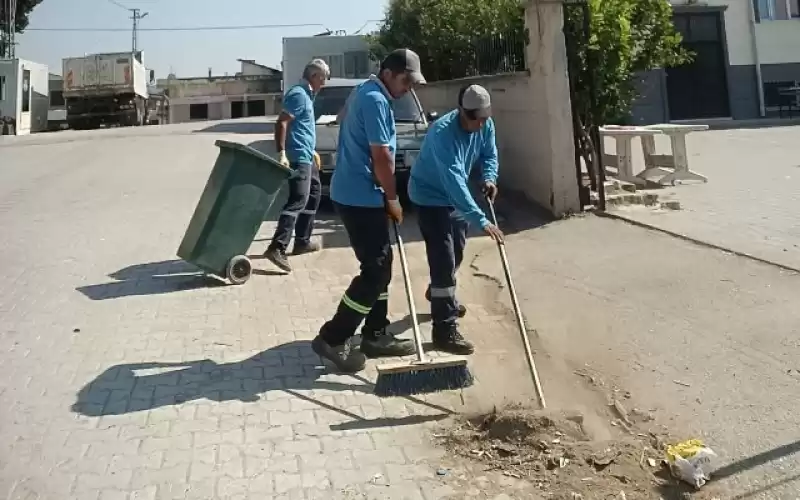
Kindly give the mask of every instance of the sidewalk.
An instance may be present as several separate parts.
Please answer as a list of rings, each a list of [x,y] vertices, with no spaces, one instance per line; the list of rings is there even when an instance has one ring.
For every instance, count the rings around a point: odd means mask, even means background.
[[[800,287],[796,274],[617,221],[588,216],[554,223],[510,238],[508,248],[518,292],[531,328],[535,328],[542,348],[541,360],[562,360],[572,371],[592,374],[594,386],[602,392],[632,393],[627,408],[654,409],[658,424],[666,424],[677,437],[702,437],[720,456],[719,484],[731,492],[721,498],[786,499],[800,496],[797,400],[800,396],[797,360],[800,353],[800,310],[797,306]],[[487,250],[474,261],[479,272],[499,278],[503,275],[493,251]],[[544,391],[549,398],[562,398],[563,381],[545,371]],[[498,301],[508,292],[497,288]]]
[[[658,211],[648,208],[624,208],[613,213],[632,220],[677,234],[739,252],[800,271],[800,223],[797,216],[800,196],[800,126],[747,130],[725,130],[689,134],[687,141],[691,168],[708,177],[708,184],[682,185],[666,188],[664,194],[680,202],[682,209],[678,211]],[[636,152],[633,157],[640,158],[640,153]]]
[[[529,486],[445,456],[430,434],[455,412],[468,409],[483,386],[492,395],[495,383],[515,376],[514,366],[496,365],[498,357],[517,357],[496,341],[506,337],[513,347],[515,331],[496,327],[506,311],[482,308],[482,283],[463,283],[462,298],[471,311],[463,326],[470,336],[485,331],[475,361],[481,380],[474,391],[465,393],[466,406],[457,392],[418,398],[379,399],[371,394],[375,363],[360,377],[338,375],[321,366],[307,344],[336,306],[357,265],[334,217],[321,215],[320,230],[326,251],[292,260],[297,270],[290,276],[276,276],[268,262],[256,261],[258,272],[245,286],[218,286],[173,257],[217,153],[212,141],[223,138],[249,142],[259,137],[185,133],[147,134],[114,130],[113,137],[39,144],[10,146],[2,152],[14,167],[0,170],[0,228],[11,237],[0,240],[4,280],[0,284],[0,408],[0,493],[10,500],[74,500],[407,499],[530,498]],[[413,219],[405,223],[414,277],[428,273]],[[398,332],[409,329],[398,266],[390,303]],[[251,252],[262,253],[274,226],[265,224]],[[419,312],[427,312],[424,278],[415,283]],[[119,155],[122,146],[137,155]],[[476,398],[490,405],[494,397]]]

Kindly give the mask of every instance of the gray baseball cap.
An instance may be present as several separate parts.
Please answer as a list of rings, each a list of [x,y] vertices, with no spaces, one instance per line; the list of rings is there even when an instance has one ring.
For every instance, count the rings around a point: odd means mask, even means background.
[[[465,88],[460,100],[459,106],[465,110],[474,112],[475,116],[481,118],[487,118],[492,116],[491,99],[489,92],[484,87],[474,84]]]
[[[418,54],[410,49],[397,49],[390,53],[384,60],[381,65],[381,69],[388,69],[396,73],[403,72],[408,73],[413,84],[423,85],[427,83],[421,71],[421,62]]]

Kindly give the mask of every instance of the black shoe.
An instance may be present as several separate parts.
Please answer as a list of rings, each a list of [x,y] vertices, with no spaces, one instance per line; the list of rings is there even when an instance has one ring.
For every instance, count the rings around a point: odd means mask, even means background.
[[[377,332],[362,332],[362,338],[360,346],[361,352],[369,358],[388,357],[411,355],[416,353],[414,342],[410,340],[399,339],[384,329]]]
[[[322,248],[318,242],[310,241],[306,243],[299,243],[295,242],[293,249],[293,255],[299,255],[317,252]]]
[[[339,371],[347,373],[355,373],[364,369],[366,363],[366,359],[365,355],[355,349],[351,348],[349,339],[343,344],[339,346],[331,346],[320,336],[318,336],[311,341],[312,350],[321,358],[326,359],[334,364]]]
[[[467,312],[467,308],[463,305],[462,304],[458,304],[458,317],[461,318],[465,317]],[[425,299],[430,302],[431,300],[431,295],[430,288],[428,288],[425,293]]]
[[[441,351],[457,355],[468,355],[474,353],[474,345],[463,337],[456,328],[453,328],[448,331],[440,333],[434,332],[433,335],[433,345],[435,349]]]
[[[266,252],[264,253],[264,257],[272,262],[275,266],[288,273],[292,271],[291,265],[289,263],[288,259],[284,250],[276,247],[271,247],[273,248],[268,248]]]

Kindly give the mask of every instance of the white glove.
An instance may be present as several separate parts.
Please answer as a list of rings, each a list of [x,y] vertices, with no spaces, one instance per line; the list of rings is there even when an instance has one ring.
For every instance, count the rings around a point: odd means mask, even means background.
[[[278,160],[280,164],[288,168],[290,167],[290,163],[286,156],[286,155],[285,151],[280,151],[279,154],[279,158]]]

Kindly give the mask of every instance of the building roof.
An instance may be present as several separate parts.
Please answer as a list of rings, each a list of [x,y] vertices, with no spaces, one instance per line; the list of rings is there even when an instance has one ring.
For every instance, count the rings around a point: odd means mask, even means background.
[[[253,60],[245,59],[237,59],[237,61],[244,63],[250,64],[256,66],[273,71],[278,72],[282,71],[281,70],[276,68],[261,64],[257,63]]]

